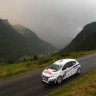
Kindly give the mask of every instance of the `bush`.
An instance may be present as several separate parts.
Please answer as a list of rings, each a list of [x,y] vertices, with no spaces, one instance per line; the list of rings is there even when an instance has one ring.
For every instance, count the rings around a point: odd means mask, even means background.
[[[53,60],[51,59],[53,58],[41,58],[38,60],[38,64],[42,64],[47,63]]]
[[[65,53],[61,53],[60,56],[62,57],[66,57],[70,56],[71,53],[67,53],[69,52]]]
[[[36,56],[35,54],[33,57],[33,60],[37,60],[38,58],[37,54]]]

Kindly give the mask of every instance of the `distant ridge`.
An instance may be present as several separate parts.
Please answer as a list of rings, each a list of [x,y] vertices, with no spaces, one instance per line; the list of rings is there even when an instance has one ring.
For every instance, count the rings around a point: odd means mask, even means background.
[[[75,51],[83,51],[96,50],[96,22],[92,22],[94,23],[87,24],[83,29],[72,41],[68,46],[61,51],[62,53],[62,51],[66,52]]]

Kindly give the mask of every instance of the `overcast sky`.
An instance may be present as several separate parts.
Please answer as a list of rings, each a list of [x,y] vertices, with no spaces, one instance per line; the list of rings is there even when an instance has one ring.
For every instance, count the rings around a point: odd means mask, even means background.
[[[80,30],[82,30],[83,26],[89,23],[96,21],[96,0],[0,0],[0,17],[4,19],[8,19],[11,24],[21,24],[33,30],[40,38],[49,42],[55,46],[59,48],[63,48],[67,43],[68,42],[77,35]]]

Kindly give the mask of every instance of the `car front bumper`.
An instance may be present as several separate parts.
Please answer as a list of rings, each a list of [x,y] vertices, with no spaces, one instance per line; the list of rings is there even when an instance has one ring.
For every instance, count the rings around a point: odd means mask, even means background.
[[[49,81],[43,80],[42,81],[49,84],[53,84],[56,83],[56,79],[51,79],[53,80],[47,80]]]
[[[50,78],[45,76],[42,76],[42,81],[46,83],[51,84],[56,83],[56,80],[58,79],[54,78]]]

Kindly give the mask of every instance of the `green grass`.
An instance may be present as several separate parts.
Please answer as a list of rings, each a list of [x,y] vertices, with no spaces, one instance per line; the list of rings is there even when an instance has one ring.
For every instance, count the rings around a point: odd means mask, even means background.
[[[67,84],[66,84],[60,88],[59,88],[48,95],[49,96],[96,96],[96,70],[94,70],[94,71],[89,73],[86,75],[80,77],[75,80],[73,80]]]
[[[66,58],[76,58],[84,56],[89,54],[96,53],[96,51],[88,51],[84,52],[76,52],[66,53],[62,53],[56,54],[50,57],[46,58],[41,58],[35,61],[23,62],[12,64],[0,65],[0,80],[2,78],[6,78],[11,76],[25,72],[37,69],[45,67],[51,64],[57,60],[59,59]]]

